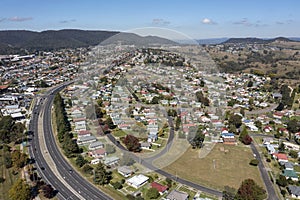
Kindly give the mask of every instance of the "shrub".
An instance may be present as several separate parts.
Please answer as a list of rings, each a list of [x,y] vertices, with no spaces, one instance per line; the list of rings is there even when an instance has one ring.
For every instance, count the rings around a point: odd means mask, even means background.
[[[252,159],[249,164],[253,166],[257,166],[259,163],[260,162],[256,159]]]

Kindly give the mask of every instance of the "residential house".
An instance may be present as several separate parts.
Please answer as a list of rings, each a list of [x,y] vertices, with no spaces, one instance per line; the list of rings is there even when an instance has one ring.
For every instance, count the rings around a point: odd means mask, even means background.
[[[235,135],[233,133],[223,132],[225,133],[221,133],[221,137],[224,144],[226,144],[235,145],[236,143]]]
[[[268,125],[264,127],[263,130],[264,132],[268,133],[274,130],[273,129],[271,126]]]
[[[99,149],[98,149],[91,151],[88,153],[91,157],[96,158],[104,158],[107,154],[105,149],[103,148]]]
[[[89,150],[94,150],[104,148],[104,145],[101,141],[97,141],[92,143],[89,145]]]
[[[175,190],[172,190],[166,197],[167,200],[188,200],[189,195],[187,193]]]
[[[287,170],[294,170],[294,166],[293,163],[289,162],[281,162],[280,165],[284,166],[284,169]]]
[[[134,176],[126,180],[126,183],[131,186],[137,189],[144,185],[148,182],[149,179],[150,178],[142,174],[140,174],[135,176]]]
[[[283,143],[287,149],[288,148],[289,150],[293,150],[298,151],[300,150],[300,146],[298,144],[290,143],[292,142],[283,141]]]
[[[91,136],[91,132],[88,130],[82,130],[78,132],[77,137],[79,138],[89,136]]]
[[[85,131],[86,129],[86,121],[77,121],[79,122],[75,122],[75,126],[74,130],[77,131]]]
[[[160,194],[161,195],[165,194],[167,192],[168,188],[169,187],[160,184],[156,182],[152,182],[151,185],[152,188],[156,188]]]
[[[132,175],[133,174],[133,170],[128,166],[120,166],[122,167],[118,167],[118,173],[127,178],[128,177]]]
[[[271,144],[267,144],[266,147],[269,154],[274,154],[276,151],[274,147],[275,146]]]
[[[120,158],[113,156],[111,157],[105,157],[104,162],[105,165],[108,166],[113,167],[117,165],[120,159]]]
[[[100,158],[96,158],[92,160],[91,161],[90,163],[94,165],[97,164],[99,164],[101,160]]]
[[[287,187],[289,192],[293,199],[294,198],[300,199],[300,187],[298,186],[292,185],[290,185]]]
[[[288,158],[286,154],[280,153],[273,153],[272,156],[273,154],[273,158],[278,160],[278,162],[288,162]]]
[[[77,139],[77,144],[80,145],[90,144],[91,143],[97,141],[97,138],[94,136],[84,136],[86,137],[81,137]]]
[[[293,180],[294,181],[298,181],[298,177],[297,173],[293,170],[289,170],[285,169],[284,170],[282,175],[286,177],[286,179],[290,179],[289,178]]]

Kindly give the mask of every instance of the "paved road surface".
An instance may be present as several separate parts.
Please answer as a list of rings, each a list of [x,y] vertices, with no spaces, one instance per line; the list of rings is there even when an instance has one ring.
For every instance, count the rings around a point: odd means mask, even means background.
[[[110,200],[111,198],[102,192],[76,172],[72,167],[65,159],[61,154],[56,144],[54,136],[52,131],[51,120],[51,110],[54,97],[54,94],[64,87],[60,86],[50,91],[48,95],[45,95],[45,99],[42,104],[35,108],[35,113],[30,127],[34,132],[37,136],[38,126],[38,115],[40,115],[43,121],[43,135],[45,139],[47,150],[46,152],[42,152],[40,146],[38,138],[33,140],[32,147],[30,151],[32,156],[36,161],[36,165],[41,176],[58,191],[58,199],[78,199],[97,200],[101,199],[106,200]],[[55,166],[49,166],[47,161],[43,158],[47,156],[44,154],[49,154],[51,158],[55,164]],[[63,179],[61,180],[57,177],[53,168],[56,168]],[[66,187],[66,183],[72,188]],[[43,166],[44,170],[41,169]]]
[[[268,195],[268,200],[277,200],[278,198],[274,189],[273,184],[271,181],[267,171],[264,165],[261,157],[258,151],[253,142],[252,142],[250,146],[251,146],[252,151],[255,155],[257,160],[258,159],[259,160],[259,164],[258,165],[261,175],[262,178],[266,187]]]

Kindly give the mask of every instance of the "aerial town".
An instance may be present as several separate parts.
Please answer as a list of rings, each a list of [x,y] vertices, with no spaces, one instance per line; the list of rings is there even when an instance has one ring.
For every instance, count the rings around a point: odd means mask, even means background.
[[[247,181],[252,181],[259,193],[257,199],[267,199],[266,191],[273,191],[275,196],[294,198],[300,198],[300,188],[298,183],[300,148],[299,144],[300,94],[299,82],[290,86],[285,82],[278,83],[274,77],[262,74],[257,71],[236,73],[222,72],[203,55],[198,56],[204,47],[191,45],[182,46],[164,45],[160,47],[139,47],[121,44],[110,46],[104,51],[102,46],[91,48],[66,49],[52,52],[41,52],[24,56],[12,55],[1,56],[1,124],[7,123],[18,139],[12,149],[8,150],[12,155],[3,154],[4,159],[11,159],[11,164],[5,164],[9,174],[11,166],[15,172],[20,167],[20,176],[24,177],[32,187],[39,188],[37,194],[42,193],[46,199],[55,197],[53,185],[45,183],[42,173],[47,171],[43,165],[34,166],[33,158],[36,147],[33,141],[42,134],[30,129],[32,121],[36,119],[38,124],[44,111],[37,109],[37,105],[46,107],[46,95],[48,91],[54,98],[52,109],[53,137],[71,167],[69,174],[77,173],[115,199],[216,199],[234,196],[241,183]],[[229,51],[219,45],[210,45],[205,48],[231,54],[238,54],[238,50]],[[7,145],[14,140],[6,135],[6,131],[2,129],[1,136],[3,145]],[[40,147],[45,159],[50,153],[45,141],[44,147]],[[21,163],[14,161],[16,156],[22,157],[29,152],[29,157]],[[265,50],[264,46],[256,46],[256,52]],[[68,179],[58,170],[56,176]],[[106,58],[94,63],[95,57]],[[54,89],[61,85],[58,93]],[[192,56],[198,52],[197,58]],[[243,51],[243,44],[239,49]],[[20,134],[17,130],[25,132]]]
[[[0,200],[293,200],[300,199],[300,0],[248,1],[225,1],[217,0],[205,1],[181,0],[147,1],[124,0],[99,1],[95,0],[83,1],[40,1],[2,0],[0,19]]]

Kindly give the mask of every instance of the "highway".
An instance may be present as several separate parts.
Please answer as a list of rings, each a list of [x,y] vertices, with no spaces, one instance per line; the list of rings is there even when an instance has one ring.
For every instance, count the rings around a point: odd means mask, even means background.
[[[35,106],[33,116],[30,123],[29,130],[33,131],[34,133],[33,139],[31,143],[30,156],[35,159],[35,163],[38,171],[40,175],[45,181],[53,186],[58,192],[57,196],[59,199],[72,200],[82,199],[93,200],[97,200],[101,199],[106,200],[110,200],[111,198],[102,192],[76,172],[72,167],[65,159],[61,154],[55,141],[55,138],[52,131],[51,112],[52,105],[55,94],[65,86],[63,85],[55,88],[50,91],[43,97],[44,99],[40,104]],[[39,137],[43,137],[46,145],[46,150],[42,150]],[[51,158],[55,166],[53,166],[45,159],[48,155]],[[39,127],[41,124],[41,120],[43,127],[43,133],[39,132]],[[57,176],[56,171],[58,172],[60,176]]]

